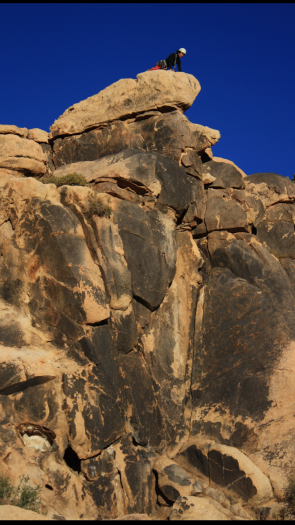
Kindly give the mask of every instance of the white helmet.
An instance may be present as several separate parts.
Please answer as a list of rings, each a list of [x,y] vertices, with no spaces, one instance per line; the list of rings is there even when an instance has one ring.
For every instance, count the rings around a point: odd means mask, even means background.
[[[186,49],[182,48],[180,48],[179,51],[180,52],[184,54],[185,56],[186,52]]]

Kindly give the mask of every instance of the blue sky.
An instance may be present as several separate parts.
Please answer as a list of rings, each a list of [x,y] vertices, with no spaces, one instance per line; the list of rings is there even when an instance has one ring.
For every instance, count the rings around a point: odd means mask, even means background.
[[[148,69],[180,47],[187,48],[187,54],[182,60],[183,70],[197,77],[201,85],[201,91],[186,115],[193,122],[220,130],[221,139],[213,149],[213,155],[231,159],[248,174],[259,172],[274,172],[292,178],[295,172],[294,151],[295,133],[294,72],[295,54],[295,4],[50,4],[29,4],[0,4],[1,31],[0,35],[1,55],[0,123],[30,128],[37,127],[48,131],[51,124],[71,105],[97,93],[120,78],[135,78],[138,73]]]

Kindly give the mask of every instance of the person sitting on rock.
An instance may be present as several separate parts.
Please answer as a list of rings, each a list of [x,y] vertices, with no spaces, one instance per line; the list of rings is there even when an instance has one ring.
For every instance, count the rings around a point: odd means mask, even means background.
[[[180,48],[180,49],[175,52],[177,53],[171,53],[168,57],[167,59],[157,62],[156,66],[150,69],[149,71],[162,69],[166,70],[170,68],[171,70],[175,70],[175,67],[177,63],[179,73],[180,72],[182,72],[180,58],[181,58],[186,54],[186,50],[184,48]]]

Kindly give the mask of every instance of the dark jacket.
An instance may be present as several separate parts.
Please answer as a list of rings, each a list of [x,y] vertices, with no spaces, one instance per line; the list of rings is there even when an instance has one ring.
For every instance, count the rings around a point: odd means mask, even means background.
[[[182,72],[181,66],[181,62],[179,57],[177,53],[171,53],[166,60],[167,66],[169,68],[171,68],[175,66],[175,62],[176,63],[178,67],[178,71]]]

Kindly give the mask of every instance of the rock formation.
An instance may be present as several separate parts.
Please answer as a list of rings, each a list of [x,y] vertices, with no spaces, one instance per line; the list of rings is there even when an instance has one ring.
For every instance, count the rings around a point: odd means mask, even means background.
[[[192,75],[161,71],[141,73],[136,79],[121,80],[94,96],[69,108],[53,125],[50,133],[0,125],[0,239],[1,249],[0,272],[0,411],[1,419],[0,452],[2,471],[16,483],[21,473],[27,474],[34,486],[41,486],[42,509],[52,519],[135,519],[139,515],[153,519],[250,519],[278,515],[284,506],[289,475],[293,473],[294,461],[295,283],[295,185],[288,178],[272,173],[259,173],[248,176],[230,161],[213,156],[211,148],[221,136],[217,130],[189,122],[182,112],[192,104],[201,87]],[[89,187],[43,184],[48,174],[58,177],[71,173],[85,176]],[[88,213],[91,198],[102,204],[102,213]]]

